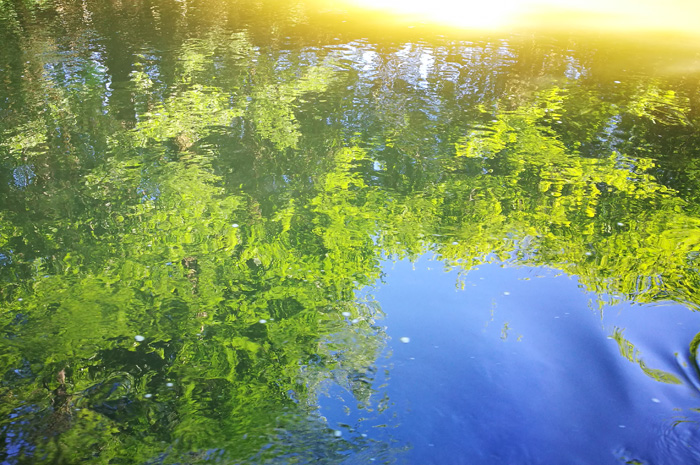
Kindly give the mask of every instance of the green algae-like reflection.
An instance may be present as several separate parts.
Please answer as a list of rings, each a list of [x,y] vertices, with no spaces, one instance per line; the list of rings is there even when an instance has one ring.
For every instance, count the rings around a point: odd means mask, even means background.
[[[697,73],[664,71],[654,55],[636,68],[601,64],[611,52],[600,46],[518,39],[460,41],[444,37],[369,39],[323,27],[299,2],[269,9],[254,2],[12,2],[0,0],[0,323],[2,327],[0,429],[8,463],[277,463],[342,462],[353,453],[389,462],[402,445],[371,442],[349,427],[339,433],[317,414],[318,398],[331,382],[345,387],[368,420],[387,404],[374,384],[377,359],[387,345],[379,308],[371,299],[359,300],[357,292],[381,279],[381,259],[435,254],[450,268],[465,270],[500,259],[564,270],[601,298],[616,295],[641,303],[672,300],[697,311],[700,301],[700,178]],[[649,376],[675,383],[674,376],[649,367],[630,355]],[[615,332],[622,354],[634,344]]]

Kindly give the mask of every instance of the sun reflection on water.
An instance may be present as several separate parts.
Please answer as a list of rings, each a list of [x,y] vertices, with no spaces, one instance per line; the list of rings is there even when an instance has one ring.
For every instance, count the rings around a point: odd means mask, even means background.
[[[527,29],[538,28],[561,30],[600,31],[617,33],[648,32],[699,35],[697,24],[700,19],[700,3],[687,0],[669,0],[662,2],[650,0],[438,0],[339,0],[340,4],[384,14],[383,21],[411,21],[476,30]]]

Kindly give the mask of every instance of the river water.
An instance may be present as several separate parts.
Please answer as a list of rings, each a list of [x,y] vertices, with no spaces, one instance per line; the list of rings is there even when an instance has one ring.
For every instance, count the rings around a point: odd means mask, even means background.
[[[464,29],[476,20],[439,25],[436,18],[301,1],[170,0],[0,1],[0,431],[2,463],[224,464],[700,464],[700,371],[696,354],[700,339],[700,50],[687,29],[664,34],[639,20],[634,28],[592,27],[586,22],[532,21],[522,27]]]

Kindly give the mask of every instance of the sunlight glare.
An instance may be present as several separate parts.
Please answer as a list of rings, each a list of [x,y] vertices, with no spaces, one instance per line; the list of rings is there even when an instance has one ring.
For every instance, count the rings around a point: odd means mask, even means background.
[[[488,1],[466,0],[457,1],[451,0],[433,0],[429,2],[422,0],[354,0],[360,6],[392,13],[397,13],[421,19],[428,22],[445,24],[472,29],[492,29],[505,26],[518,8],[518,0],[494,0]]]
[[[666,0],[662,2],[655,0],[429,0],[346,0],[345,3],[371,11],[380,12],[395,20],[439,24],[466,29],[487,30],[510,28],[537,28],[565,30],[571,28],[582,30],[618,32],[645,31],[683,33],[697,35],[699,30],[697,26],[700,21],[700,2],[685,0]]]

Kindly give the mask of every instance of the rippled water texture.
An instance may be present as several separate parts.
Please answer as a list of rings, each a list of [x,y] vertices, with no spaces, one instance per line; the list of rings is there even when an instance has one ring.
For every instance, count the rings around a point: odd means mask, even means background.
[[[642,2],[626,17],[626,2],[568,2],[557,11],[550,2],[435,3],[429,15],[421,3],[375,4],[370,10],[346,3],[190,0],[76,1],[0,0],[0,435],[2,464],[307,464],[700,464],[700,371],[698,365],[700,290],[700,53],[690,24],[697,24],[697,6]]]

